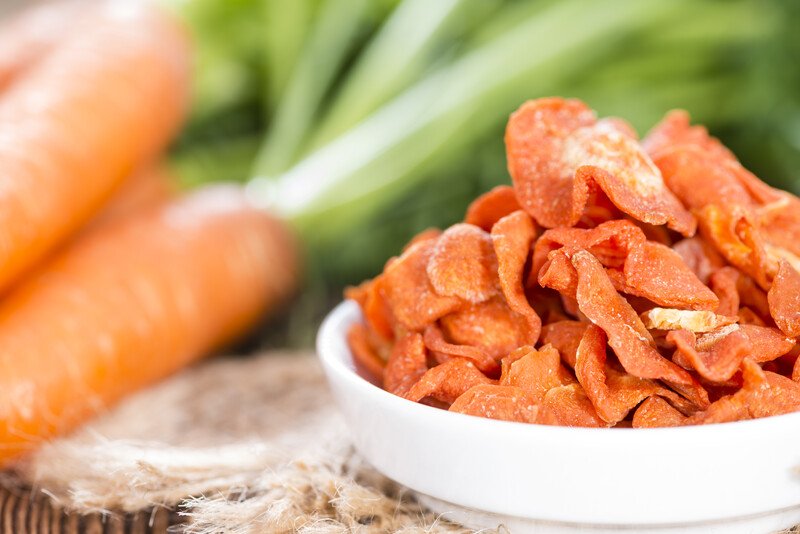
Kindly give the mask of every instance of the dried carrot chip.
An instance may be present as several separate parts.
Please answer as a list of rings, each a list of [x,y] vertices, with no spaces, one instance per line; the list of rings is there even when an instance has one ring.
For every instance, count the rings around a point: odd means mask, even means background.
[[[605,427],[610,426],[598,416],[590,400],[580,385],[576,383],[569,385],[561,386],[550,389],[545,395],[539,408],[539,412],[536,423],[550,425],[580,427]]]
[[[750,209],[754,208],[755,204],[747,190],[739,181],[735,173],[720,158],[693,145],[683,145],[670,150],[664,150],[654,160],[660,170],[669,189],[690,209],[700,209],[710,204],[721,206],[735,206]]]
[[[446,339],[455,344],[473,346],[482,350],[497,362],[516,348],[525,345],[534,345],[539,335],[538,327],[532,326],[528,318],[513,311],[501,298],[496,297],[480,304],[467,304],[458,310],[442,318],[440,324]]]
[[[624,266],[625,288],[624,292],[643,297],[662,306],[695,310],[713,310],[718,306],[719,302],[715,294],[702,283],[676,252],[664,245],[653,242],[645,242],[640,246],[634,247],[626,258]]]
[[[585,332],[578,349],[575,368],[576,376],[601,419],[610,424],[615,424],[625,418],[630,411],[646,398],[656,395],[664,396],[685,409],[690,409],[683,400],[674,393],[649,380],[622,373],[606,365],[606,335],[598,326],[590,325]]]
[[[620,126],[621,121],[616,119],[597,121],[592,111],[579,101],[550,98],[526,102],[510,117],[505,136],[509,169],[520,204],[542,225],[547,227],[572,226],[579,220],[587,202],[590,187],[598,186],[619,209],[638,220],[655,225],[665,224],[685,235],[692,235],[696,222],[665,186],[659,171],[632,136],[630,128]]]
[[[347,335],[347,340],[353,354],[353,360],[357,370],[363,376],[369,379],[369,381],[375,384],[380,384],[382,380],[385,363],[375,351],[369,341],[369,332],[366,326],[360,323],[354,323],[349,329]]]
[[[719,269],[712,274],[709,281],[711,289],[717,296],[719,300],[719,305],[716,310],[717,314],[728,316],[732,316],[737,314],[740,306],[740,301],[738,289],[738,283],[740,276],[739,270],[729,266],[726,266]]]
[[[349,299],[354,300],[358,303],[362,311],[364,318],[371,330],[379,335],[386,341],[391,341],[394,337],[391,313],[390,308],[385,298],[383,288],[384,277],[381,275],[356,287],[347,288],[345,292],[345,297]]]
[[[545,325],[542,330],[541,342],[545,344],[551,344],[558,350],[564,360],[570,367],[574,368],[576,364],[576,356],[579,345],[584,334],[590,323],[582,322],[578,321],[564,320]]]
[[[512,386],[484,385],[476,385],[468,390],[450,406],[449,411],[470,415],[500,420],[528,423],[536,423],[538,408],[536,402],[523,389]]]
[[[449,297],[456,297],[474,303],[479,303],[487,300],[498,293],[497,260],[490,235],[475,226],[462,223],[449,227],[436,242],[427,265],[427,273],[432,286],[438,295]]]
[[[577,300],[581,310],[592,322],[604,330],[608,337],[609,346],[613,349],[626,371],[637,377],[644,378],[662,379],[681,384],[689,384],[694,381],[687,372],[661,356],[653,346],[654,340],[634,310],[614,289],[607,275],[598,260],[586,251],[579,251],[572,256],[572,262],[578,274]]]
[[[736,206],[725,208],[710,203],[696,212],[698,218],[700,233],[710,243],[733,265],[755,279],[761,287],[768,288],[770,279],[776,267],[774,260],[770,259],[765,249],[765,244],[752,217],[745,212],[741,207]]]
[[[750,354],[752,348],[748,337],[740,328],[736,328],[712,343],[708,343],[702,350],[697,350],[697,339],[693,332],[686,330],[675,330],[667,333],[667,340],[673,342],[676,346],[676,350],[672,361],[696,370],[702,377],[713,382],[721,382],[730,379],[739,368],[743,359]]]
[[[531,350],[508,365],[507,372],[501,377],[500,384],[520,387],[531,395],[538,403],[551,388],[574,383],[575,379],[571,375],[561,364],[561,359],[559,353],[554,347],[547,345],[538,350]]]
[[[428,370],[427,363],[427,357],[423,340],[421,335],[417,333],[409,333],[397,340],[390,355],[383,373],[383,383],[384,389],[399,396],[405,395],[411,388],[424,374]]]
[[[713,246],[709,244],[699,236],[695,236],[690,238],[684,239],[674,244],[671,248],[681,257],[684,262],[695,274],[701,282],[708,283],[710,277],[712,273],[726,265],[724,258],[719,254]]]
[[[568,253],[565,249],[560,249],[551,252],[549,257],[539,271],[538,282],[542,287],[553,289],[569,299],[574,300],[577,289],[578,278],[577,273],[571,263]],[[566,311],[572,315],[575,315],[568,310]]]
[[[780,262],[778,270],[768,294],[768,300],[770,313],[776,324],[784,334],[790,337],[800,336],[800,275],[786,260]]]
[[[784,376],[768,371],[764,371],[755,363],[748,359],[743,363],[743,370],[744,384],[741,390],[733,395],[743,397],[749,413],[751,417],[756,418],[785,414],[800,410],[800,384]]]
[[[502,185],[494,188],[480,196],[471,203],[467,210],[464,222],[470,224],[477,226],[488,232],[490,231],[496,222],[508,215],[521,208],[518,202],[513,188],[506,185]]]
[[[645,400],[636,410],[634,414],[632,424],[633,428],[653,428],[682,426],[685,422],[685,416],[663,399],[657,396],[653,396]]]
[[[524,272],[527,260],[530,254],[531,245],[536,235],[534,223],[524,211],[518,210],[504,217],[494,225],[491,235],[498,263],[498,273],[501,289],[508,305],[515,312],[526,317],[530,323],[531,331],[538,338],[541,327],[541,321],[538,315],[531,306],[526,296],[523,285]]]
[[[606,267],[622,267],[631,250],[642,245],[646,242],[646,238],[641,229],[631,222],[626,220],[616,220],[603,223],[592,229],[566,228],[556,228],[545,231],[536,242],[534,248],[532,270],[538,273],[554,251],[565,247],[569,250],[582,249],[586,250],[596,257]]]
[[[734,158],[733,154],[716,139],[710,136],[706,128],[699,125],[691,126],[688,112],[681,110],[673,110],[668,113],[661,122],[652,129],[642,141],[642,145],[648,154],[655,158],[659,153],[666,149],[671,149],[677,146],[686,145],[694,145],[713,155],[723,159]]]
[[[437,358],[441,363],[448,361],[451,357],[466,358],[472,361],[476,366],[480,370],[487,373],[495,373],[498,367],[498,363],[496,359],[481,348],[473,346],[449,343],[445,338],[440,328],[436,324],[432,324],[425,328],[423,338],[425,345]]]
[[[439,238],[443,233],[440,229],[436,228],[428,228],[413,236],[412,239],[405,246],[401,252],[405,252],[413,246],[419,243],[430,240],[435,240]]]
[[[427,266],[435,245],[436,240],[426,239],[410,247],[398,258],[388,264],[384,272],[385,282],[385,297],[394,317],[407,329],[417,331],[461,306],[461,302],[458,298],[438,295],[430,284],[427,273]]]
[[[737,317],[722,316],[709,311],[681,310],[656,307],[642,314],[641,319],[646,328],[662,330],[687,330],[693,332],[709,332],[726,325],[737,322]]]
[[[410,389],[404,396],[411,401],[418,402],[427,397],[431,397],[439,401],[450,404],[472,387],[479,384],[489,384],[493,382],[480,372],[470,359],[454,358],[428,370],[422,376]]]
[[[738,326],[747,336],[750,342],[752,349],[750,356],[755,362],[760,363],[774,360],[790,352],[795,347],[795,342],[791,339],[784,336],[777,328],[761,326],[749,324],[743,324]]]

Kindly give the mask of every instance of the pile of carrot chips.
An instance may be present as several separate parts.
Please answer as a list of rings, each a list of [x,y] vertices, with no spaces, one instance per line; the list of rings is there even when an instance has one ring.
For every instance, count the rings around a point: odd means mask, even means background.
[[[549,97],[525,103],[510,117],[505,139],[512,186],[500,186],[475,199],[462,222],[442,231],[430,229],[415,237],[399,256],[389,260],[382,274],[345,293],[359,304],[365,319],[349,329],[348,338],[359,371],[391,393],[418,402],[466,414],[518,422],[587,427],[658,427],[729,422],[800,411],[800,363],[796,339],[800,334],[800,199],[767,185],[740,165],[735,156],[701,126],[691,126],[685,112],[671,112],[641,142],[629,124],[617,118],[597,119],[595,113],[580,101]]]

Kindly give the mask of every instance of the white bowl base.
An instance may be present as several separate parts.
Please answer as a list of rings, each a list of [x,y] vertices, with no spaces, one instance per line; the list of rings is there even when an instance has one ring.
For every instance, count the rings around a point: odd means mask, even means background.
[[[489,513],[452,504],[418,492],[413,492],[418,502],[442,518],[475,530],[504,528],[511,534],[616,534],[625,533],[680,534],[763,534],[780,531],[800,524],[800,506],[753,516],[710,522],[687,524],[655,525],[594,525],[546,521]]]

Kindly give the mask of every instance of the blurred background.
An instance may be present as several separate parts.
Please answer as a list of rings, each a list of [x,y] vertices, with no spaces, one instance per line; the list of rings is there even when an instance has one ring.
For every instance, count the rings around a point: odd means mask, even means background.
[[[185,21],[197,46],[194,107],[189,122],[172,151],[170,163],[177,177],[188,186],[217,181],[250,181],[254,196],[292,221],[306,244],[306,288],[281,318],[262,330],[258,344],[309,346],[320,318],[341,298],[341,288],[376,274],[413,234],[429,226],[447,226],[460,219],[469,200],[496,184],[508,183],[502,134],[508,115],[526,99],[554,95],[582,98],[601,115],[617,115],[630,121],[642,135],[671,108],[683,108],[732,148],[744,164],[769,183],[797,192],[800,188],[800,32],[800,3],[779,1],[649,0],[305,0],[161,0]]]

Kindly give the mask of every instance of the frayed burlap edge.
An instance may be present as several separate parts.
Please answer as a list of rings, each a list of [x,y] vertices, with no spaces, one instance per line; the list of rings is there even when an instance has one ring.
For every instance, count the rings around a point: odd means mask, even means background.
[[[425,511],[410,494],[366,465],[351,448],[342,419],[337,413],[316,360],[309,354],[267,354],[248,358],[220,359],[204,363],[132,398],[70,437],[52,442],[18,467],[14,475],[20,485],[38,487],[71,513],[128,512],[162,506],[177,510],[187,520],[180,530],[200,534],[224,532],[234,534],[273,532],[331,533],[336,532],[471,532]]]

